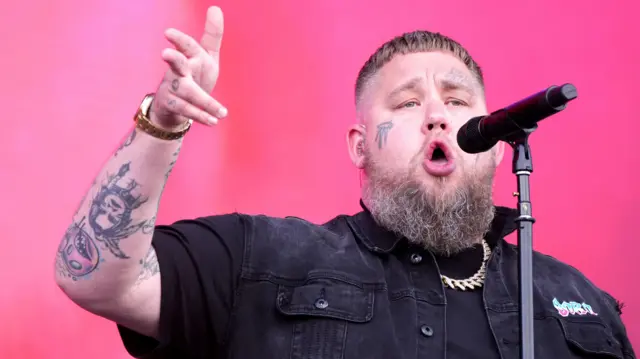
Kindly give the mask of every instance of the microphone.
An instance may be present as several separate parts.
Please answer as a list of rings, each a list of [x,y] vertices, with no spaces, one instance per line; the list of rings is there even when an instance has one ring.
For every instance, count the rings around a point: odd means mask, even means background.
[[[457,141],[461,149],[465,152],[473,154],[487,151],[496,145],[498,141],[509,141],[510,137],[520,133],[524,130],[537,128],[537,122],[565,109],[567,103],[577,97],[577,88],[571,84],[565,84],[561,86],[552,86],[509,106],[485,116],[474,117],[461,127],[457,135]]]

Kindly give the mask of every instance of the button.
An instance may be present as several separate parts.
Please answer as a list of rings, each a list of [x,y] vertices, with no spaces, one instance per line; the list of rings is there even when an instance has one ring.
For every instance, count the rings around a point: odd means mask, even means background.
[[[283,293],[278,296],[278,304],[283,305],[287,303],[287,299],[285,294]]]
[[[422,334],[427,337],[431,337],[433,334],[433,329],[430,327],[426,325],[422,325],[420,329]]]
[[[329,305],[328,301],[322,298],[318,299],[317,299],[315,303],[315,307],[319,309],[324,309],[328,307]]]
[[[420,254],[414,253],[410,256],[410,259],[413,264],[417,264],[421,262],[422,260],[422,256]]]

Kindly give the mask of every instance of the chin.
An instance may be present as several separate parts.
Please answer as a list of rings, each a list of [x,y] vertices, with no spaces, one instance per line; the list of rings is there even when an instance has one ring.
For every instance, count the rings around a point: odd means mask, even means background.
[[[435,176],[424,172],[421,177],[420,182],[422,183],[426,190],[431,190],[435,188],[440,191],[444,191],[455,190],[458,186],[460,182],[459,180],[459,176],[456,175],[456,172],[446,176]]]

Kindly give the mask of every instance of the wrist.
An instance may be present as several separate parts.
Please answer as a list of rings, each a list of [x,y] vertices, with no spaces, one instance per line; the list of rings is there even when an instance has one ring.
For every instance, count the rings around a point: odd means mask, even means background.
[[[149,122],[154,125],[153,126],[165,131],[175,133],[173,132],[178,132],[185,128],[186,124],[187,123],[182,123],[171,126],[172,125],[167,125],[163,124],[163,122],[158,119],[158,117],[152,109],[150,109],[148,116]]]
[[[136,122],[136,129],[156,138],[163,140],[170,141],[180,139],[187,133],[191,126],[193,120],[188,120],[187,122],[174,126],[161,125],[158,121],[157,116],[151,111],[151,105],[154,98],[154,93],[146,95],[134,117],[134,121]]]

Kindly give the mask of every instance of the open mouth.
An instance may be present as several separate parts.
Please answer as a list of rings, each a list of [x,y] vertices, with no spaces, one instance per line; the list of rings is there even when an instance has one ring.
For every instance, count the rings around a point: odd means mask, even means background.
[[[434,162],[445,162],[447,161],[447,157],[443,149],[439,147],[438,147],[432,152],[430,160]]]
[[[450,161],[451,157],[449,153],[448,148],[442,143],[435,142],[431,145],[429,154],[427,157],[429,161],[434,162],[440,164],[444,164]]]
[[[443,142],[437,141],[433,141],[429,146],[426,154],[424,163],[423,165],[426,171],[433,176],[442,177],[452,174],[456,168],[454,156],[450,148]]]

